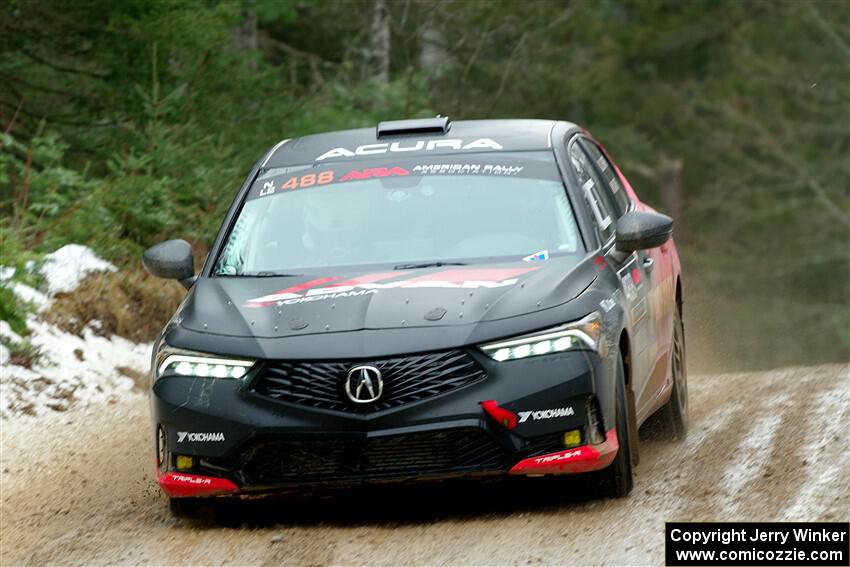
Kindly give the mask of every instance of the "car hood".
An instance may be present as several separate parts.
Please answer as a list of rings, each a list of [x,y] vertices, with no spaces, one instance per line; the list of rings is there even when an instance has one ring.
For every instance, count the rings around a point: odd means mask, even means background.
[[[241,337],[268,338],[385,329],[460,326],[521,316],[560,305],[574,299],[592,283],[599,271],[590,256],[576,264],[575,258],[561,257],[532,263],[520,262],[450,266],[402,271],[380,272],[351,271],[346,273],[303,277],[246,278],[242,277],[200,277],[175,318],[183,328],[203,333]]]

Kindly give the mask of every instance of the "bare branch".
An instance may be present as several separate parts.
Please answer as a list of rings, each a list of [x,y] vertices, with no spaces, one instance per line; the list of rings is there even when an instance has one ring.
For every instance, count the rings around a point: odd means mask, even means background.
[[[490,106],[487,113],[490,114],[504,91],[509,76],[516,58],[525,42],[528,36],[528,32],[526,30],[522,35],[514,47],[505,65],[496,94],[493,97],[490,102]]]
[[[14,126],[15,122],[20,111],[23,103],[23,97],[21,97],[20,100],[12,117],[4,131],[4,133],[9,134]],[[2,149],[2,143],[0,143],[0,149]]]

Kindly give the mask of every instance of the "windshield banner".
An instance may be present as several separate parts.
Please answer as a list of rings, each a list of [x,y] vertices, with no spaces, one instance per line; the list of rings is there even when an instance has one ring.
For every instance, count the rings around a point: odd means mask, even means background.
[[[470,155],[459,157],[442,155],[430,158],[400,159],[365,162],[347,162],[315,166],[310,165],[270,169],[261,173],[247,196],[249,200],[300,190],[320,188],[328,185],[371,180],[378,180],[389,189],[415,185],[419,182],[415,177],[436,176],[471,176],[516,177],[560,181],[560,175],[550,154],[535,153],[536,159],[509,154],[487,155]],[[547,159],[540,159],[545,155]]]

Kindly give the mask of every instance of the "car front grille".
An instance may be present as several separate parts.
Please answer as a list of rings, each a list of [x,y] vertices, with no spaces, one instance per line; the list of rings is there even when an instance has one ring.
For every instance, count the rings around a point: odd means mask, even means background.
[[[263,368],[250,387],[254,392],[281,401],[323,409],[360,413],[378,411],[425,399],[484,379],[486,374],[479,364],[461,349],[364,361],[277,361],[269,363]],[[344,383],[350,370],[357,365],[372,365],[381,372],[384,386],[383,394],[377,401],[367,404],[358,404],[349,400],[344,391]]]
[[[393,479],[481,472],[503,472],[508,466],[509,455],[502,446],[481,429],[462,428],[373,438],[259,441],[247,452],[240,470],[248,483],[263,485],[292,482],[349,481]]]

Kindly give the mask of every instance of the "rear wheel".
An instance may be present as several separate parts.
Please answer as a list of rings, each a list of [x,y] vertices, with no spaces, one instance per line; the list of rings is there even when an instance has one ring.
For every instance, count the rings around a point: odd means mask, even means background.
[[[609,493],[612,497],[620,498],[626,496],[631,492],[633,485],[633,468],[630,445],[630,422],[628,412],[628,406],[625,385],[624,371],[622,358],[618,356],[616,375],[616,430],[619,447],[617,455],[611,464],[602,472],[608,485]]]
[[[674,322],[671,369],[673,383],[671,396],[667,403],[662,407],[660,414],[662,424],[672,437],[680,441],[685,439],[688,428],[688,393],[684,333],[680,307],[677,305]]]

